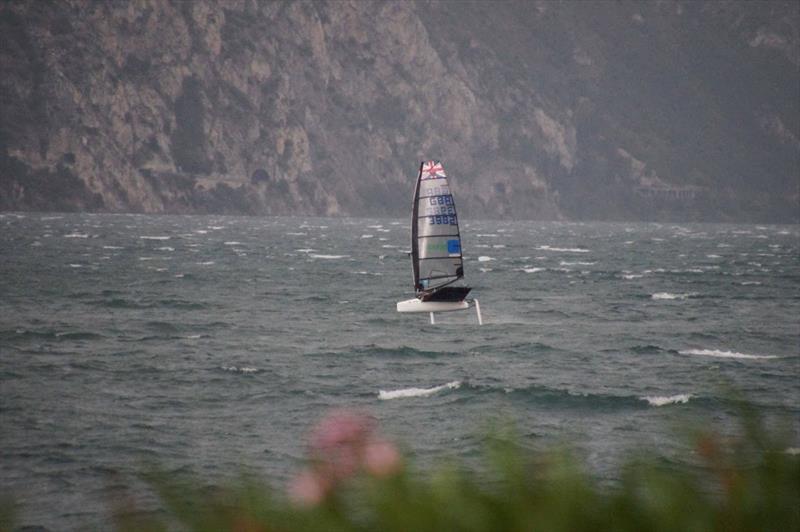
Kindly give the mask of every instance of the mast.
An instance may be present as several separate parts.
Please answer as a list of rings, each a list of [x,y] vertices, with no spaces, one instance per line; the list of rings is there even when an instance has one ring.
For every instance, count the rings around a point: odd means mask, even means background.
[[[417,222],[419,209],[419,198],[420,186],[424,161],[421,161],[415,186],[414,192],[412,212],[411,223],[411,254],[415,292],[418,292],[419,282],[419,249],[418,226]]]

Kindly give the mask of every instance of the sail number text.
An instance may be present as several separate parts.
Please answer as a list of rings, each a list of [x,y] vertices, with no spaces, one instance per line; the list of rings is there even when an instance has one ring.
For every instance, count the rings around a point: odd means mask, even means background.
[[[438,196],[431,196],[429,199],[429,205],[454,205],[454,203],[452,195],[442,195]]]
[[[456,225],[458,224],[456,215],[447,216],[449,215],[436,215],[429,217],[429,225]]]
[[[425,206],[423,216],[443,215],[456,215],[455,207],[452,205],[437,205],[435,206]]]

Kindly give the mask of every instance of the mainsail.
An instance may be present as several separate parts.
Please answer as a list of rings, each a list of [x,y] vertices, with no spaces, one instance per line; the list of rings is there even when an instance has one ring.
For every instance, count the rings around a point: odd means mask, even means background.
[[[415,288],[418,294],[431,292],[463,277],[463,261],[459,228],[455,205],[443,167],[439,161],[428,161],[421,163],[415,189],[412,220],[411,246]]]

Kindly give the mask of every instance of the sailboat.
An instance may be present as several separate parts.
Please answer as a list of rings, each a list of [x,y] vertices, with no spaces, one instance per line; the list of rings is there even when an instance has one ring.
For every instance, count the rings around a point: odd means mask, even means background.
[[[466,298],[472,288],[454,285],[464,277],[463,259],[459,226],[455,205],[444,169],[440,161],[421,161],[415,187],[411,221],[411,254],[415,295],[413,299],[397,302],[397,311],[405,313],[418,312],[430,312],[431,323],[435,323],[434,313],[469,309],[471,301]],[[478,300],[473,300],[475,304],[478,320],[482,322]]]

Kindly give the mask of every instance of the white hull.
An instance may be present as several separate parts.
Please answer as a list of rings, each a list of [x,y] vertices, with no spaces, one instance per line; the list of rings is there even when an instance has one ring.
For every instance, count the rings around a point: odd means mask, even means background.
[[[432,301],[424,302],[416,298],[403,301],[397,303],[397,311],[403,313],[426,313],[443,312],[465,310],[469,308],[469,303],[465,300],[453,302]]]

